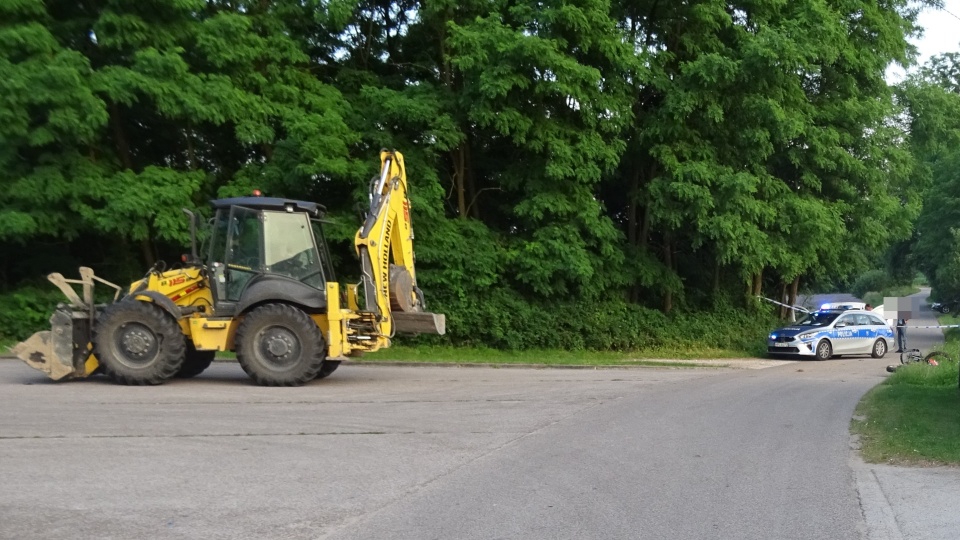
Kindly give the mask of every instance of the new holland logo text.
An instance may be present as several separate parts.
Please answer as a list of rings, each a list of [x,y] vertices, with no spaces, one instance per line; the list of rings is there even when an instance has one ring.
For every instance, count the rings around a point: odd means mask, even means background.
[[[388,220],[385,226],[383,238],[386,244],[381,245],[382,254],[381,269],[381,286],[383,297],[388,299],[389,295],[389,246],[393,224],[393,220]]]

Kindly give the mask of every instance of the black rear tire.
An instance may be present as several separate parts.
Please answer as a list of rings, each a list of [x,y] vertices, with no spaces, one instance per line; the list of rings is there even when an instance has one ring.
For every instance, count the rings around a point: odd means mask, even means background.
[[[191,378],[200,374],[208,368],[215,359],[216,351],[198,351],[191,341],[187,341],[185,359],[176,375],[177,378]]]
[[[325,378],[334,372],[340,366],[340,361],[335,361],[325,360],[321,369],[316,378],[321,379]]]
[[[117,383],[129,385],[157,385],[173,377],[181,369],[185,356],[186,340],[179,326],[172,316],[153,303],[134,300],[127,300],[107,306],[95,324],[93,336],[94,353],[103,371]]]
[[[266,386],[299,386],[316,378],[322,370],[326,354],[326,345],[321,331],[310,317],[301,310],[287,304],[267,304],[254,309],[245,315],[237,330],[235,339],[237,358],[244,371],[258,384]]]

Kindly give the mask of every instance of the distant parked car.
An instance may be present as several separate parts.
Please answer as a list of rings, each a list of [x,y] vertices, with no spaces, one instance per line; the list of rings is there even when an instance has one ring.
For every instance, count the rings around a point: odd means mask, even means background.
[[[775,356],[784,355],[796,355],[825,360],[837,355],[869,354],[875,358],[883,357],[895,341],[893,331],[885,321],[872,312],[861,310],[828,309],[810,313],[797,323],[773,331],[768,338],[768,353]]]
[[[946,314],[957,310],[959,304],[960,306],[960,300],[950,300],[952,301],[940,302],[935,302],[931,304],[931,309]]]

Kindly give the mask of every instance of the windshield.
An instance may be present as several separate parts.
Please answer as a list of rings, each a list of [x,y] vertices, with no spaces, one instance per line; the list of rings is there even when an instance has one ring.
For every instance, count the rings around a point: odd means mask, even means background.
[[[821,312],[814,312],[809,314],[796,324],[799,326],[814,327],[826,326],[835,320],[839,315],[839,313]]]

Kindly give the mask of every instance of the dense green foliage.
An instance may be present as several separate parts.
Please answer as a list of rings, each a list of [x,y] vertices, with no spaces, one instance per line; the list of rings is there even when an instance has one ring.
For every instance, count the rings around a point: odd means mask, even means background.
[[[850,292],[855,296],[863,299],[867,293],[883,291],[893,285],[891,277],[883,270],[879,269],[875,269],[864,273],[857,278],[851,286]],[[879,305],[878,302],[873,305]]]
[[[903,92],[915,101],[895,101],[883,75],[890,62],[910,63],[907,37],[915,32],[916,1],[821,1],[502,0],[428,3],[376,0],[106,0],[80,4],[58,0],[16,0],[0,3],[0,181],[0,293],[14,312],[38,304],[15,299],[50,271],[72,274],[80,262],[119,282],[133,278],[156,259],[175,259],[189,238],[181,207],[204,211],[206,199],[261,191],[318,201],[328,207],[334,262],[342,279],[356,281],[359,272],[350,244],[378,148],[395,147],[407,155],[414,209],[419,277],[431,308],[449,314],[450,341],[508,348],[530,347],[620,349],[657,346],[678,327],[691,339],[732,344],[734,332],[767,325],[752,298],[755,294],[780,295],[812,280],[848,280],[876,265],[880,253],[909,239],[933,165],[916,159],[944,149],[931,141],[942,125],[927,125],[928,139],[916,140],[911,131],[930,116],[911,104],[944,97],[921,86]],[[0,332],[22,334],[22,326],[4,326]]]
[[[903,85],[900,91],[901,99],[911,110],[912,143],[915,147],[915,153],[923,166],[919,170],[928,180],[931,188],[927,191],[922,212],[917,221],[917,230],[909,256],[914,264],[925,273],[934,289],[934,294],[945,301],[960,297],[960,182],[960,54],[950,53],[936,58],[915,77]]]

